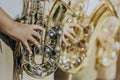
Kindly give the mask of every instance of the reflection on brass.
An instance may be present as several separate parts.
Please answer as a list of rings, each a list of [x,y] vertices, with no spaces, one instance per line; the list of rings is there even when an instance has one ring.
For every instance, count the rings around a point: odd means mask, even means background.
[[[19,18],[16,21],[20,22],[24,24],[36,24],[42,26],[44,29],[45,27],[45,34],[44,36],[42,32],[36,31],[40,34],[41,38],[41,41],[39,42],[41,46],[40,48],[35,47],[32,43],[29,42],[29,45],[32,51],[32,54],[29,54],[26,50],[21,44],[22,43],[17,42],[16,44],[16,48],[14,52],[15,54],[15,65],[17,69],[18,74],[22,75],[24,70],[28,75],[29,75],[35,78],[41,78],[47,76],[51,74],[57,69],[59,61],[60,55],[60,51],[61,47],[60,46],[61,40],[62,28],[64,24],[73,13],[71,9],[67,6],[66,5],[65,3],[60,0],[56,0],[56,1],[53,6],[50,12],[49,16],[47,20],[48,20],[47,25],[45,22],[45,14],[44,16],[45,8],[45,1],[37,0],[24,0],[24,6],[23,15]]]
[[[71,22],[74,22],[80,25],[82,25],[81,29],[80,30],[78,29],[74,29],[77,34],[76,36],[78,41],[79,42],[75,43],[68,39],[68,44],[69,42],[68,46],[62,46],[62,51],[61,49],[62,53],[61,54],[59,66],[61,70],[64,70],[62,71],[72,74],[70,73],[75,73],[79,71],[85,67],[88,61],[90,54],[92,54],[91,52],[91,48],[93,44],[94,43],[97,36],[97,34],[100,29],[104,23],[104,18],[108,18],[110,16],[115,16],[115,13],[112,5],[106,0],[105,1],[101,1],[100,3],[95,9],[90,16],[87,17],[83,17],[84,14],[86,16],[86,14],[82,12],[81,7],[81,6],[79,7],[81,8],[76,11],[77,12],[79,13],[77,14],[71,18]],[[82,13],[82,17],[81,15]]]

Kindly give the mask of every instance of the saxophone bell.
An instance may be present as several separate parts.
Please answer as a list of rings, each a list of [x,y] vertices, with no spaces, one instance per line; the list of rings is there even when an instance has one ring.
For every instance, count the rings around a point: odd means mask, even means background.
[[[80,16],[80,14],[77,15],[75,19],[75,21],[78,24],[82,25],[82,29],[81,30],[75,29],[74,30],[76,34],[77,32],[77,35],[79,42],[75,44],[70,40],[68,39],[69,44],[66,48],[66,46],[63,46],[61,50],[62,54],[61,54],[59,66],[61,70],[70,74],[72,74],[76,73],[82,69],[87,65],[89,57],[91,53],[93,44],[94,44],[96,38],[99,31],[102,27],[105,22],[106,19],[109,19],[109,17],[114,16],[116,17],[114,10],[111,4],[108,4],[110,3],[106,1],[102,1],[101,0],[100,5],[97,6],[90,16],[91,17],[84,17]],[[74,18],[73,16],[71,21],[73,21],[74,22]],[[86,21],[87,18],[88,21],[87,22]],[[84,23],[84,22],[85,21],[87,23]],[[80,13],[79,10],[78,12]],[[85,13],[84,14],[85,16]]]

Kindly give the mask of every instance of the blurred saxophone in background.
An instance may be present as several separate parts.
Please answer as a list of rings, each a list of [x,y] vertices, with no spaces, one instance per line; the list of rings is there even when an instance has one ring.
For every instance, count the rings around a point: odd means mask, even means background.
[[[40,34],[41,38],[41,42],[40,40],[41,47],[39,48],[35,47],[34,45],[29,42],[29,45],[32,51],[32,54],[28,54],[28,53],[24,47],[23,47],[21,43],[17,42],[16,45],[15,52],[14,50],[15,55],[14,56],[15,58],[14,63],[15,61],[16,74],[15,74],[18,79],[16,80],[22,80],[23,75],[23,71],[25,72],[32,77],[37,78],[41,78],[49,75],[53,73],[57,69],[59,61],[60,55],[60,47],[62,30],[62,26],[67,22],[68,18],[72,16],[74,14],[72,10],[67,6],[66,5],[63,1],[59,0],[56,0],[56,1],[53,6],[51,10],[47,19],[47,22],[45,22],[45,1],[47,0],[24,0],[24,7],[22,16],[15,21],[17,21],[24,24],[34,24],[42,26],[44,29],[45,27],[45,34],[44,36],[42,32],[36,31]]]
[[[116,64],[118,56],[118,55],[120,48],[120,40],[119,38],[120,34],[119,36],[120,28],[120,22],[117,15],[116,14],[115,10],[114,9],[113,5],[110,7],[114,10],[112,12],[116,15],[110,16],[105,20],[104,21],[104,25],[103,23],[101,30],[99,31],[102,31],[98,34],[97,43],[97,58],[96,56],[97,60],[97,68],[99,68],[99,66],[109,67],[110,66],[114,64]],[[105,1],[108,1],[109,4],[113,4],[108,0]]]
[[[97,47],[98,48],[97,53],[97,67],[102,66],[107,67],[111,66],[111,65],[116,63],[117,61],[118,55],[120,48],[119,49],[120,45],[119,47],[120,43],[120,40],[116,39],[119,38],[118,31],[120,30],[118,29],[120,25],[120,23],[117,22],[119,22],[117,18],[113,17],[112,17],[108,19],[110,20],[108,22],[107,20],[105,26],[104,24],[102,29],[101,31],[102,33],[101,34],[103,34],[105,35],[101,37],[101,35],[99,34],[98,36]]]
[[[62,49],[62,54],[61,54],[59,66],[61,70],[70,74],[76,73],[78,72],[86,66],[89,59],[89,56],[93,53],[91,53],[93,49],[92,48],[96,40],[97,35],[100,31],[100,30],[107,19],[109,19],[110,16],[116,16],[116,14],[114,10],[113,6],[108,0],[104,0],[100,2],[100,3],[95,9],[90,16],[82,17],[86,15],[87,14],[83,13],[82,5],[85,5],[83,4],[81,4],[76,12],[76,15],[71,18],[70,22],[74,22],[82,26],[81,29],[74,28],[75,32],[76,32],[77,36],[78,43],[74,43],[74,42],[68,39],[69,45],[67,46],[63,46]],[[83,1],[84,4],[84,1],[85,0],[81,0],[81,2]]]
[[[113,6],[113,4],[109,1],[111,0],[106,0],[106,2],[108,5],[112,5],[110,7],[111,11],[112,9],[111,13],[115,14],[107,17],[104,17],[101,21],[101,27],[100,31],[97,35],[96,44],[96,68],[98,72],[98,76],[97,78],[101,80],[101,79],[110,80],[115,80],[117,72],[117,66],[118,56],[120,52],[119,53],[120,49],[120,37],[119,39],[120,35],[119,33],[120,31],[120,22],[117,14],[115,10],[115,6]]]

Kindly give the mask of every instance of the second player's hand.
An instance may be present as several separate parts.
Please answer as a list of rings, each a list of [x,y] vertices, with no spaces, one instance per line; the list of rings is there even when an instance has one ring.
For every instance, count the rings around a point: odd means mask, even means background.
[[[74,30],[75,26],[76,27],[80,29],[80,26],[77,24],[72,23],[68,23],[67,25],[66,23],[63,29],[63,36],[62,40],[65,45],[67,46],[68,44],[67,39],[70,39],[76,43],[79,41],[76,39],[76,34]]]

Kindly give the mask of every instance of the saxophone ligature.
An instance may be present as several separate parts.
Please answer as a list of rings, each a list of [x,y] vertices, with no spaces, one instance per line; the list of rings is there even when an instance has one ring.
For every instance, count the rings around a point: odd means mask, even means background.
[[[104,23],[107,17],[107,20],[109,16],[116,16],[116,13],[115,13],[112,5],[106,0],[105,1],[101,1],[100,3],[95,9],[90,16],[86,17],[82,19],[81,20],[81,16],[80,14],[76,15],[75,20],[77,23],[78,24],[82,25],[82,29],[81,30],[77,29],[74,29],[77,35],[79,42],[75,44],[72,41],[68,40],[69,44],[66,48],[66,46],[63,46],[62,50],[62,54],[61,54],[59,66],[61,70],[70,74],[73,74],[78,72],[86,66],[88,62],[90,54],[92,54],[92,46],[93,46],[96,39],[98,33],[102,27],[102,26]],[[71,19],[71,23],[73,21],[74,23],[74,16],[72,21]],[[80,13],[82,13],[80,9],[79,12]],[[84,15],[86,15],[85,13]],[[85,24],[84,22],[85,20]]]
[[[14,54],[15,60],[15,66],[17,70],[17,72],[16,76],[19,76],[20,73],[22,78],[23,74],[23,71],[27,73],[29,75],[35,78],[41,78],[49,75],[53,73],[57,69],[59,61],[60,55],[60,48],[61,41],[62,27],[69,17],[73,15],[74,14],[70,8],[66,6],[66,5],[63,1],[59,0],[56,0],[51,10],[47,19],[47,24],[45,24],[45,19],[44,21],[45,15],[44,16],[45,6],[45,0],[24,0],[24,7],[23,14],[19,19],[18,17],[17,21],[22,23],[25,24],[34,24],[42,26],[45,30],[45,35],[41,35],[43,34],[42,32],[38,32],[40,35],[42,40],[40,41],[41,47],[42,48],[38,48],[34,46],[34,45],[30,43],[29,45],[31,49],[33,54],[28,54],[26,50],[19,41],[18,43],[17,41],[15,51],[14,50],[15,56]]]

